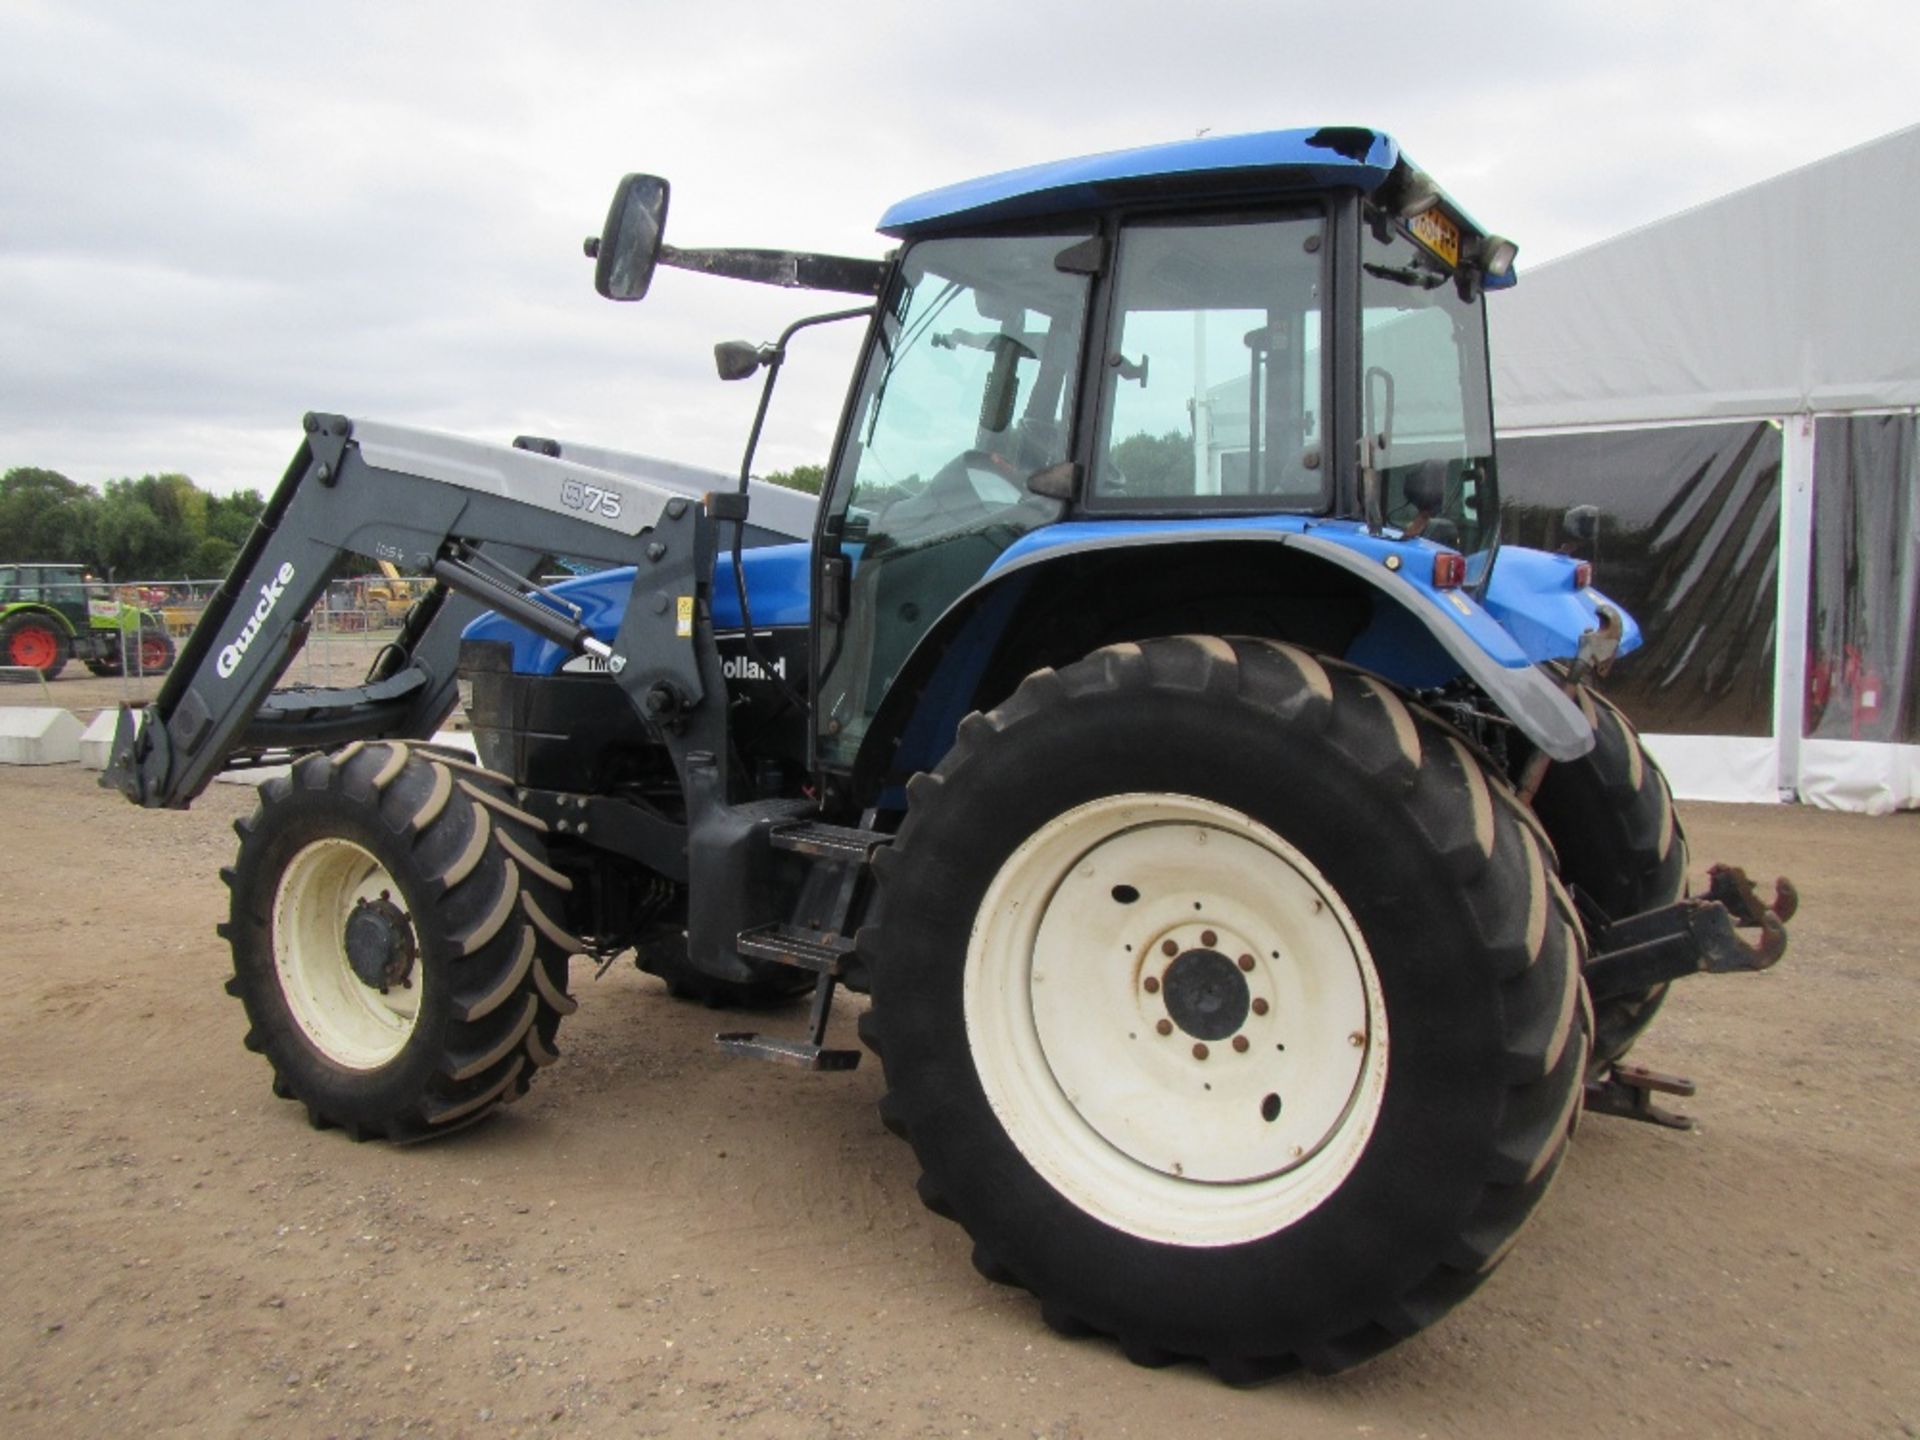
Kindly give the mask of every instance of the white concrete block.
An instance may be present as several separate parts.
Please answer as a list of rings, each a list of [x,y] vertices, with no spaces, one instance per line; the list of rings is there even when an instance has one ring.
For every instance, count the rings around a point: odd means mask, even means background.
[[[78,760],[82,727],[74,715],[64,708],[22,707],[0,707],[0,764],[38,765],[72,763]]]
[[[109,761],[112,741],[115,733],[118,715],[116,708],[100,711],[82,732],[79,741],[79,761],[83,768],[103,771]]]

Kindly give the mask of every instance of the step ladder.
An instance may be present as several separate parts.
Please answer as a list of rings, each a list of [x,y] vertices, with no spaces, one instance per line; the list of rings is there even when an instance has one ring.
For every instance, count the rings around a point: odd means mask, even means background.
[[[723,1032],[715,1036],[717,1045],[728,1054],[774,1062],[816,1072],[853,1070],[860,1063],[860,1050],[828,1048],[823,1044],[835,992],[856,945],[846,930],[860,886],[874,853],[891,841],[891,835],[871,830],[798,821],[777,825],[768,836],[773,848],[810,857],[816,862],[801,899],[799,921],[763,925],[739,933],[735,947],[742,956],[812,972],[816,977],[806,1038],[795,1041],[753,1032]]]

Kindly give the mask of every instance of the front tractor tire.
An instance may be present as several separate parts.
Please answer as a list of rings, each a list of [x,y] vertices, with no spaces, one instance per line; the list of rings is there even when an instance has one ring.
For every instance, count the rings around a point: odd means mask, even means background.
[[[252,819],[235,824],[242,840],[235,865],[221,874],[231,889],[230,920],[220,929],[232,946],[234,975],[227,989],[243,1002],[249,1024],[246,1044],[270,1061],[275,1094],[301,1102],[316,1127],[338,1126],[357,1139],[417,1140],[461,1128],[525,1093],[537,1068],[553,1060],[558,1020],[576,1006],[565,990],[569,957],[580,947],[560,926],[568,880],[547,862],[540,821],[518,809],[498,777],[458,760],[391,741],[355,744],[297,762],[289,776],[267,781]]]
[[[1032,674],[1000,708],[968,718],[939,769],[915,778],[897,841],[878,857],[875,901],[858,940],[874,981],[863,1032],[885,1064],[884,1118],[917,1152],[924,1201],[968,1230],[982,1274],[1030,1289],[1056,1329],[1109,1334],[1140,1364],[1197,1358],[1234,1383],[1259,1380],[1301,1364],[1326,1373],[1358,1363],[1432,1323],[1485,1279],[1553,1179],[1576,1117],[1587,1050],[1578,924],[1513,793],[1441,724],[1362,673],[1270,641],[1187,637],[1113,646],[1063,669]]]

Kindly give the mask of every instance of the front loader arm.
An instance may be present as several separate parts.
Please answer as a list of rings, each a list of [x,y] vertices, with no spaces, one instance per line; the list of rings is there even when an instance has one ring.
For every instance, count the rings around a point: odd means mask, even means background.
[[[599,648],[645,723],[670,724],[713,749],[724,706],[701,703],[719,685],[707,604],[713,544],[703,506],[662,486],[523,450],[332,415],[308,415],[305,440],[153,703],[137,716],[123,707],[103,782],[148,807],[185,808],[233,758],[305,750],[361,739],[430,735],[454,704],[459,634],[483,609],[495,609],[581,652]],[[354,552],[434,574],[437,582],[360,686],[272,691],[305,640],[308,615],[345,557]],[[613,647],[600,646],[574,619],[527,595],[525,580],[547,555],[638,566],[628,614]]]

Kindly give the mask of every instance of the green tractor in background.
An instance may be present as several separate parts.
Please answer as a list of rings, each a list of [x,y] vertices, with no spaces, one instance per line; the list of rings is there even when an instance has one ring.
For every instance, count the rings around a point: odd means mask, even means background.
[[[90,577],[82,566],[56,563],[0,564],[0,667],[37,670],[48,681],[56,677],[70,659],[79,658],[96,676],[163,673],[172,666],[175,646],[161,615],[118,600],[109,586]]]

